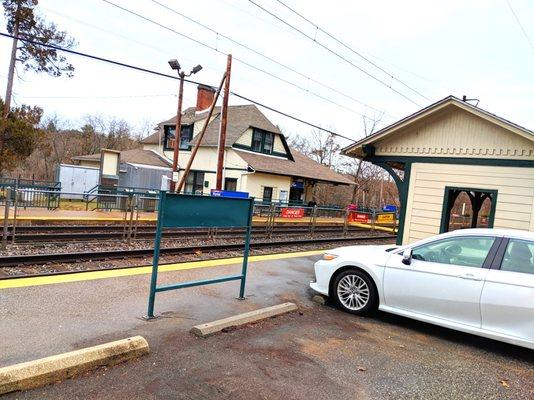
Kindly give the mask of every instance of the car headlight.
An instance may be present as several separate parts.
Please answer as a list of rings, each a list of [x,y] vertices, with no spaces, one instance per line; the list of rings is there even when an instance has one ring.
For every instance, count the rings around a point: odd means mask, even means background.
[[[328,261],[333,260],[339,257],[338,256],[338,255],[327,253],[326,252],[323,256],[323,260],[327,260]]]

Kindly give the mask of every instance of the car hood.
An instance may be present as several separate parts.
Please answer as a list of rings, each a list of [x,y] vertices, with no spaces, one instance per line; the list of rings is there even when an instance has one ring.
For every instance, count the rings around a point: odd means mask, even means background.
[[[400,246],[390,245],[362,245],[341,247],[337,248],[327,251],[328,254],[333,254],[347,259],[351,259],[358,260],[364,258],[372,258],[372,262],[378,262],[381,258],[389,255],[391,253],[385,250],[399,248]]]

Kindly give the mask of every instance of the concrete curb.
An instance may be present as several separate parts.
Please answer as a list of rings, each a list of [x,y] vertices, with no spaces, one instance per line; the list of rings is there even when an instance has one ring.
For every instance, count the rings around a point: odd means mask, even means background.
[[[118,364],[148,354],[149,348],[147,341],[141,335],[120,340],[40,359],[0,368],[0,395],[14,391],[25,390],[46,385],[54,382],[61,381],[87,371],[103,366],[108,366]]]
[[[192,333],[200,337],[205,337],[230,327],[235,327],[254,322],[274,316],[284,314],[298,309],[297,305],[289,302],[237,315],[223,319],[195,326],[191,330]]]

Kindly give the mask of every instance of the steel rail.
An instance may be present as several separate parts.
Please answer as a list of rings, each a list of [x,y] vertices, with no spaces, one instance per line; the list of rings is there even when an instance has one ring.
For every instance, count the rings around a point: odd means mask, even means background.
[[[114,259],[123,259],[133,257],[144,257],[153,255],[153,248],[144,248],[142,249],[114,250],[102,251],[95,251],[83,253],[70,253],[36,254],[8,256],[0,258],[0,267],[12,267],[33,265],[47,263],[80,262],[89,260],[94,261]],[[351,237],[321,238],[259,242],[251,242],[251,248],[260,248],[282,246],[289,246],[303,244],[326,243],[333,242],[366,241],[392,239],[396,236],[390,235],[384,235],[380,236]],[[161,248],[160,254],[164,255],[185,254],[190,254],[198,251],[229,250],[239,249],[243,247],[244,243],[228,243],[226,244],[218,244],[196,245],[180,247],[171,247]]]
[[[78,241],[96,239],[122,239],[124,235],[122,228],[113,227],[116,229],[107,229],[115,232],[79,232],[76,230],[72,232],[49,233],[45,232],[32,234],[21,234],[20,230],[16,237],[17,243],[23,243],[67,241]],[[208,235],[210,231],[206,230],[170,230],[162,232],[165,238],[196,237],[200,237]],[[300,234],[310,232],[308,227],[289,228],[285,227],[278,227],[273,230],[272,234]],[[136,238],[140,239],[153,238],[155,235],[155,230],[149,228],[137,229]],[[315,229],[315,233],[328,233],[343,232],[343,226],[337,227],[323,227]],[[243,232],[236,230],[218,230],[214,236],[225,236],[237,235]],[[254,235],[261,235],[266,234],[263,228],[258,227],[252,230]],[[358,232],[365,231],[368,229],[354,227],[350,227],[346,232]],[[8,233],[8,240],[11,240],[12,235]],[[92,229],[98,231],[100,228]]]

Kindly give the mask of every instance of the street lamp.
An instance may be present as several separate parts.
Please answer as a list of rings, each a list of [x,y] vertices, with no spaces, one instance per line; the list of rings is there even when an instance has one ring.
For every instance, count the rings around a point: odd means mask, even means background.
[[[178,163],[179,147],[181,139],[181,117],[182,113],[183,91],[184,78],[192,75],[198,73],[202,68],[201,64],[196,66],[187,74],[182,70],[179,62],[175,59],[172,59],[167,62],[172,69],[177,71],[180,80],[178,98],[178,103],[176,119],[175,130],[174,150],[172,172],[173,170],[173,179],[171,180],[171,184],[170,191],[173,192],[175,191],[176,183],[178,176]]]

